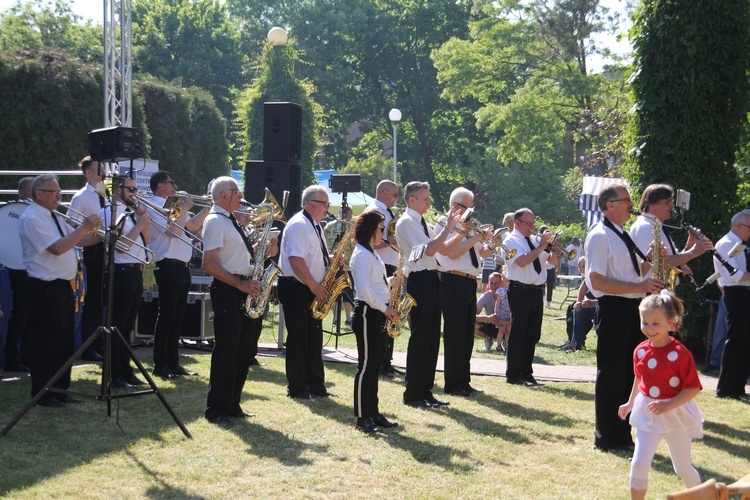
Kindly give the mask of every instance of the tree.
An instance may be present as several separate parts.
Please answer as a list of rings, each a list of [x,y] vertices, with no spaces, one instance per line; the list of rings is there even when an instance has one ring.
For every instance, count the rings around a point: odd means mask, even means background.
[[[294,66],[297,59],[294,47],[290,45],[278,47],[266,42],[258,67],[259,78],[245,89],[238,105],[238,126],[242,131],[241,141],[245,157],[252,160],[263,160],[263,140],[264,102],[292,102],[302,106],[302,184],[307,185],[317,183],[313,174],[314,160],[317,151],[318,137],[322,108],[310,98],[315,90],[311,83],[297,79],[294,74]]]
[[[684,2],[677,0],[645,0],[635,14],[632,36],[635,50],[635,66],[632,78],[635,105],[631,123],[629,141],[632,148],[628,163],[628,174],[635,185],[641,187],[654,182],[665,182],[692,192],[690,221],[709,235],[722,235],[728,231],[730,214],[740,208],[737,196],[738,176],[734,164],[742,130],[746,123],[748,110],[748,72],[750,60],[750,4],[745,0],[728,0],[720,2]],[[684,293],[690,314],[687,326],[693,340],[702,338],[706,317],[692,293]],[[711,259],[703,258],[690,263],[697,276],[707,276],[712,273]]]
[[[87,63],[100,63],[103,57],[102,36],[102,26],[96,26],[89,20],[82,24],[82,19],[71,11],[70,6],[62,0],[55,0],[53,7],[44,0],[22,2],[20,0],[0,17],[0,52],[15,50],[37,50],[50,49],[56,51],[61,51],[76,57]]]

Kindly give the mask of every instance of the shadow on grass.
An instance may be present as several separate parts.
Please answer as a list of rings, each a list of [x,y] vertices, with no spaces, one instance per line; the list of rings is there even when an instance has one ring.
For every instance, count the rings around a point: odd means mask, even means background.
[[[731,455],[740,456],[749,452],[747,446],[740,446],[721,436],[731,436],[741,441],[746,443],[750,441],[750,432],[740,430],[740,429],[730,427],[724,424],[710,421],[704,421],[704,437],[702,441],[708,446],[718,449]]]
[[[396,429],[389,429],[389,432],[380,438],[394,448],[397,448],[409,453],[419,463],[435,465],[447,471],[458,471],[465,472],[473,470],[475,466],[475,461],[471,454],[465,451],[455,449],[449,446],[444,446],[426,441],[422,441],[402,433],[397,427]],[[463,462],[456,462],[460,459]]]
[[[153,482],[158,484],[155,486],[151,486],[146,492],[146,496],[150,498],[177,498],[189,500],[200,500],[206,497],[198,495],[190,495],[183,489],[167,483],[161,479],[159,475],[139,460],[136,457],[130,450],[125,450],[125,454],[131,459],[133,463],[139,467],[145,475],[149,477]]]
[[[569,388],[559,388],[546,383],[541,389],[545,392],[548,392],[552,394],[563,396],[566,398],[581,401],[590,402],[594,402],[596,396],[592,393]]]
[[[249,446],[247,453],[264,458],[272,458],[285,465],[294,466],[307,466],[312,464],[313,460],[301,457],[305,452],[312,451],[320,455],[326,454],[330,447],[326,445],[314,445],[297,440],[291,435],[250,422],[246,421],[240,424],[242,438],[246,441]]]

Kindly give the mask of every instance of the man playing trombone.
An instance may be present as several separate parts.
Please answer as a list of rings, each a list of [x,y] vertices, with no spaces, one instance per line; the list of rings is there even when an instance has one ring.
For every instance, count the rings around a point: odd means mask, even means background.
[[[116,205],[116,224],[120,229],[121,236],[119,242],[123,242],[131,248],[126,252],[115,251],[113,303],[107,305],[112,308],[112,322],[127,343],[134,327],[142,299],[143,291],[143,274],[144,264],[152,260],[153,254],[147,247],[150,239],[150,226],[151,218],[146,212],[146,207],[142,205],[136,208],[136,194],[138,190],[135,180],[123,175],[116,175],[112,182],[114,193],[113,199]],[[113,339],[111,346],[111,369],[112,386],[116,388],[132,388],[145,383],[136,377],[130,364],[130,352]],[[111,226],[111,206],[106,206],[99,212],[107,226]]]
[[[56,211],[61,199],[61,190],[55,176],[45,174],[38,177],[32,183],[32,202],[20,217],[19,226],[24,265],[29,275],[28,292],[33,340],[31,352],[31,396],[36,395],[74,352],[74,307],[75,295],[71,285],[75,279],[78,269],[78,261],[74,247],[94,245],[101,240],[88,234],[101,225],[103,220],[97,215],[89,215],[75,230],[58,217]],[[57,407],[74,400],[66,395],[49,392],[39,400],[39,405]],[[69,367],[55,383],[53,387],[65,390],[69,388],[71,371]]]
[[[194,247],[189,243],[189,233],[199,233],[210,208],[206,206],[196,215],[190,218],[188,211],[194,204],[192,199],[183,197],[180,201],[179,217],[172,221],[164,211],[156,210],[164,206],[168,198],[176,193],[177,187],[173,175],[166,171],[157,171],[150,177],[150,187],[153,194],[147,205],[152,218],[151,231],[152,240],[150,246],[155,254],[156,265],[154,274],[159,290],[158,313],[154,333],[154,363],[153,374],[163,379],[168,379],[178,376],[190,376],[196,374],[186,370],[179,362],[178,347],[191,281],[189,266]]]

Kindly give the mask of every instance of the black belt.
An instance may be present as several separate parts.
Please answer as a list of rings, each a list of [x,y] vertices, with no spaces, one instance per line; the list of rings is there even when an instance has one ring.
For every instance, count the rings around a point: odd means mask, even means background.
[[[243,281],[249,280],[252,278],[249,276],[237,274],[234,274],[232,275]]]
[[[125,264],[115,264],[116,269],[126,269],[143,271],[145,267],[145,265],[144,264],[136,263],[129,263]]]
[[[738,285],[732,285],[728,286],[723,287],[725,290],[730,289],[734,291],[750,291],[750,287],[746,286]]]
[[[476,281],[476,275],[454,270],[449,270],[445,271],[442,271],[443,274],[450,274],[458,276],[469,279],[473,281]]]
[[[178,265],[182,267],[188,267],[189,263],[177,259],[165,258],[157,262],[157,265],[162,264],[173,264]]]
[[[412,272],[408,275],[411,276],[418,275],[422,273],[432,274],[436,274],[438,270],[434,270],[426,269],[425,270],[415,271]]]
[[[528,284],[513,280],[510,281],[510,286],[515,286],[521,288],[539,290],[543,289],[545,286],[544,284],[538,285],[536,285]]]

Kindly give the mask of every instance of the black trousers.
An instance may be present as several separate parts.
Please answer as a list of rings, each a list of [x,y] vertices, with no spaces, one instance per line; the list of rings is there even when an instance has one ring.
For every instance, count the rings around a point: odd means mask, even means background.
[[[424,400],[432,395],[440,341],[440,316],[439,299],[440,281],[437,271],[427,270],[408,274],[407,291],[415,300],[417,305],[410,309],[411,332],[407,352],[406,387],[403,398],[407,402]]]
[[[534,374],[532,365],[536,346],[541,337],[541,331],[543,315],[543,298],[544,288],[521,284],[515,281],[511,281],[508,290],[508,301],[512,316],[512,323],[510,335],[507,342],[507,356],[506,381],[512,383],[529,379]]]
[[[28,290],[28,300],[31,318],[33,342],[31,356],[31,396],[36,395],[60,368],[73,354],[75,341],[74,318],[75,297],[69,281],[60,279],[52,281],[45,281],[29,277]],[[52,386],[56,388],[69,389],[71,373],[70,367]]]
[[[556,271],[553,267],[547,270],[546,289],[546,298],[547,302],[551,302],[552,300],[553,291],[555,287],[556,281]]]
[[[288,384],[288,392],[291,397],[306,391],[316,394],[322,394],[326,393],[324,369],[322,358],[323,335],[322,330],[322,320],[317,320],[311,315],[310,306],[314,299],[314,295],[307,286],[292,277],[283,277],[278,280],[277,290],[279,299],[283,307],[287,335],[286,348],[286,373]]]
[[[157,263],[154,274],[159,290],[159,306],[154,335],[154,368],[176,368],[179,364],[178,346],[184,318],[191,280],[190,273],[186,263],[178,260],[170,259],[163,259]]]
[[[125,342],[129,344],[142,299],[143,291],[143,276],[140,264],[115,264],[115,274],[112,310],[113,324],[117,328],[124,338]],[[130,363],[130,354],[128,350],[119,340],[113,336],[111,346],[111,378],[126,377],[133,374],[133,369]]]
[[[251,359],[250,351],[254,335],[259,335],[263,320],[248,318],[242,310],[247,294],[218,280],[213,280],[210,291],[214,314],[215,342],[211,360],[210,381],[205,417],[212,421],[218,418],[236,415],[242,411],[240,404],[241,396],[248,373]]]
[[[474,330],[476,319],[476,296],[477,284],[475,279],[447,273],[440,273],[440,297],[443,319],[444,367],[445,391],[468,387],[470,383],[470,364],[474,343]]]
[[[11,368],[23,364],[29,365],[31,361],[32,328],[29,314],[30,310],[28,297],[29,277],[25,270],[8,269],[12,290],[13,304],[8,323],[5,345],[5,368]]]
[[[83,261],[85,266],[87,291],[81,317],[81,333],[82,341],[86,340],[101,326],[105,324],[103,316],[104,304],[103,279],[104,281],[104,258],[105,248],[103,243],[83,248]],[[102,336],[91,347],[100,350]]]
[[[597,372],[595,390],[595,413],[596,419],[595,446],[603,448],[633,445],[629,421],[620,419],[618,415],[619,406],[628,401],[634,379],[633,362],[633,353],[638,344],[646,338],[641,332],[638,306],[641,300],[606,295],[599,298],[599,307],[595,325],[598,336],[597,351]]]
[[[727,336],[721,360],[721,364],[717,387],[717,395],[722,396],[737,397],[745,394],[745,387],[750,370],[750,307],[750,288],[742,286],[729,286],[724,288],[723,299],[727,314]]]
[[[383,358],[381,364],[383,369],[390,371],[392,367],[392,362],[394,346],[394,339],[386,335],[386,342],[383,354]],[[396,267],[389,264],[385,264],[386,272],[387,277],[391,277],[395,273]]]
[[[384,351],[387,336],[384,331],[386,316],[380,311],[371,307],[364,301],[357,301],[352,320],[352,327],[357,341],[358,363],[354,381],[354,414],[358,417],[373,417],[378,415],[378,381],[382,356]]]

